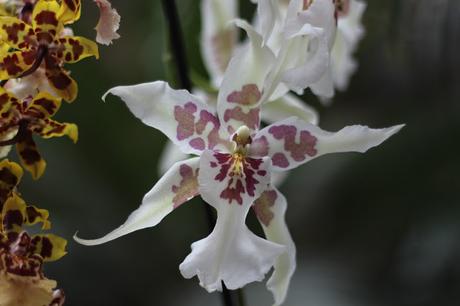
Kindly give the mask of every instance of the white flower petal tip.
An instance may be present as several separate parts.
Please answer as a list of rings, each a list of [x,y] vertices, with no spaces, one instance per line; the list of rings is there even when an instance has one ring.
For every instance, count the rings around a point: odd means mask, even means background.
[[[228,289],[233,290],[244,286],[249,283],[256,281],[262,281],[267,273],[274,264],[279,255],[285,252],[285,247],[268,241],[257,236],[251,232],[244,225],[239,232],[234,234],[232,241],[222,241],[218,227],[208,237],[196,242],[192,244],[192,251],[179,266],[180,270],[184,278],[191,278],[196,275],[200,281],[200,285],[209,292],[218,291],[222,291],[222,280]]]
[[[75,233],[74,240],[78,243],[89,246],[99,245],[110,241],[138,230],[156,226],[165,217],[174,210],[198,194],[198,172],[199,158],[192,158],[187,160],[175,163],[143,198],[141,206],[133,212],[127,219],[124,224],[114,230],[103,237],[98,239],[81,239]]]
[[[116,9],[112,8],[111,3],[107,0],[94,0],[100,11],[100,17],[98,23],[95,28],[97,32],[96,41],[101,44],[108,45],[112,44],[113,40],[120,38],[120,36],[117,32],[119,28],[121,18]]]
[[[388,128],[376,129],[372,129],[366,126],[360,126],[360,125],[343,128],[342,131],[343,133],[347,133],[361,135],[362,139],[367,135],[367,142],[363,142],[362,148],[356,148],[356,152],[364,153],[370,149],[374,147],[378,146],[392,136],[399,132],[406,124],[402,124],[400,125],[396,125]],[[352,145],[352,142],[349,143]],[[346,130],[349,129],[349,131]]]

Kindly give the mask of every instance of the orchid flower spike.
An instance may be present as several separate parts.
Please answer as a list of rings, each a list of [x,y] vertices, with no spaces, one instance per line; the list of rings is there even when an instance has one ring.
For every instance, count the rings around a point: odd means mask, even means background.
[[[276,306],[282,304],[285,299],[290,280],[295,268],[295,247],[284,219],[286,208],[286,198],[270,183],[273,174],[293,169],[321,155],[338,152],[364,152],[380,144],[401,129],[402,125],[381,129],[373,129],[363,126],[348,126],[337,132],[328,132],[297,117],[292,117],[272,123],[261,129],[260,117],[267,102],[280,85],[303,89],[310,81],[313,72],[298,71],[299,66],[309,65],[295,45],[309,43],[308,36],[312,33],[318,37],[316,47],[321,48],[320,37],[328,31],[318,25],[308,25],[311,16],[307,16],[299,30],[292,29],[281,55],[275,55],[265,43],[263,37],[246,22],[237,20],[236,24],[247,32],[250,42],[237,51],[230,61],[223,77],[218,94],[216,107],[210,106],[203,99],[184,90],[172,90],[167,83],[160,81],[130,86],[121,86],[110,89],[103,98],[110,94],[120,97],[134,115],[147,125],[161,131],[186,154],[196,156],[174,164],[144,197],[139,208],[130,215],[123,225],[99,239],[89,240],[74,237],[77,242],[87,245],[102,244],[135,231],[157,225],[163,218],[198,194],[217,211],[216,225],[209,236],[192,244],[192,251],[178,267],[185,278],[198,277],[201,286],[210,292],[222,289],[222,282],[230,289],[236,289],[255,281],[261,281],[272,266],[274,270],[266,285],[273,294]],[[246,217],[252,207],[264,231],[266,240],[249,231],[245,223]]]

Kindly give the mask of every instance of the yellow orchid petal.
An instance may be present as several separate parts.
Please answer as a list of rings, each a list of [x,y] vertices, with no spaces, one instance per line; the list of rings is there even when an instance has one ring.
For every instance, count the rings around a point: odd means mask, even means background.
[[[98,47],[96,43],[90,40],[83,37],[64,37],[58,40],[65,48],[62,54],[62,60],[68,63],[74,63],[79,61],[87,57],[94,56],[98,59],[99,55]]]
[[[26,71],[32,66],[36,59],[36,54],[37,54],[35,50],[27,50],[25,51],[15,51],[0,55],[0,79],[4,80],[12,78],[16,78]]]
[[[4,232],[17,232],[17,233],[21,232],[25,220],[26,210],[26,205],[23,199],[19,197],[16,193],[13,193],[12,196],[8,197],[6,201],[3,206],[1,214],[2,216],[2,228]]]
[[[46,166],[46,162],[43,160],[31,135],[24,140],[16,144],[16,148],[21,162],[24,168],[31,173],[33,179],[37,179],[41,177],[45,170]]]
[[[61,100],[46,92],[39,92],[35,97],[25,111],[28,113],[33,113],[35,117],[44,118],[48,118],[54,116],[59,109],[61,105]]]
[[[61,68],[56,59],[49,56],[45,57],[46,71],[46,75],[48,79],[50,85],[57,94],[67,102],[72,102],[76,99],[78,92],[78,86],[74,79],[70,77],[68,73]]]
[[[34,206],[27,206],[25,210],[25,219],[24,224],[28,225],[32,225],[40,223],[42,223],[42,230],[47,230],[51,228],[51,222],[47,219],[49,218],[49,214],[48,210],[44,209],[41,209]]]
[[[33,253],[40,254],[45,262],[50,261],[55,261],[61,258],[68,253],[66,251],[67,240],[53,234],[40,234],[32,236],[32,244],[36,247]]]
[[[44,119],[43,122],[44,124],[42,128],[38,130],[32,130],[36,133],[42,137],[46,139],[54,137],[58,137],[67,136],[75,143],[77,142],[78,138],[78,128],[76,124],[70,123],[62,123],[49,119]]]
[[[32,28],[24,22],[17,18],[8,16],[0,16],[0,40],[12,47],[19,49],[22,49],[28,46],[28,42],[26,42],[25,38],[30,35],[34,35]]]
[[[44,40],[49,43],[51,43],[56,35],[60,33],[64,26],[62,22],[58,19],[58,14],[60,10],[60,6],[58,2],[53,0],[42,0],[38,1],[33,10],[32,15],[32,26],[37,36],[37,40],[40,42]]]
[[[1,211],[2,223],[2,227],[4,232],[9,232],[13,231],[18,233],[22,231],[22,227],[25,225],[31,226],[42,222],[42,230],[51,229],[51,224],[49,220],[49,212],[45,209],[40,209],[34,206],[27,206],[25,202],[18,194],[13,192],[11,196],[7,198],[3,207]]]
[[[21,179],[23,174],[23,170],[16,162],[11,162],[7,159],[3,159],[5,160],[0,161],[0,203],[4,203],[10,195],[13,190],[19,183]],[[0,207],[1,209],[1,204]]]
[[[14,104],[18,102],[18,99],[8,92],[2,87],[0,87],[0,118],[1,116],[3,123],[8,122],[11,116],[13,115],[11,111]],[[3,133],[4,131],[0,128],[0,129]]]
[[[60,9],[58,15],[59,20],[65,24],[69,24],[74,22],[78,20],[80,18],[81,10],[81,1],[79,0],[62,0]]]

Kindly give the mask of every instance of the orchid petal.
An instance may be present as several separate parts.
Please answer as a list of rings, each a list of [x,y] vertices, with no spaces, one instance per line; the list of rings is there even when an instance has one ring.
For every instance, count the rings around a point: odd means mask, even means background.
[[[58,15],[58,19],[62,22],[66,24],[70,24],[76,21],[80,18],[81,12],[81,0],[65,0],[61,1],[61,6]]]
[[[192,244],[192,251],[179,267],[182,274],[186,279],[197,275],[201,286],[210,292],[217,290],[222,291],[222,280],[229,290],[239,288],[248,283],[261,280],[275,262],[276,258],[284,251],[284,247],[261,238],[252,233],[245,225],[245,221],[248,211],[252,204],[268,186],[270,181],[269,170],[270,164],[268,158],[246,160],[244,165],[238,164],[241,160],[233,160],[231,155],[209,151],[204,151],[200,159],[199,187],[202,198],[217,210],[217,221],[214,229],[209,236]]]
[[[287,94],[282,97],[270,102],[265,104],[262,108],[262,120],[263,120],[269,123],[273,123],[290,117],[295,116],[309,123],[317,125],[319,120],[318,113],[311,107],[306,104],[301,100],[292,94]]]
[[[274,29],[276,22],[281,18],[280,14],[278,2],[280,0],[250,0],[253,2],[258,4],[257,9],[257,14],[259,27],[258,28],[258,32],[262,34],[263,40],[265,44],[268,41]]]
[[[46,167],[46,163],[39,152],[35,142],[30,134],[22,140],[16,144],[16,149],[21,163],[26,170],[30,172],[32,176],[35,180],[41,177],[44,172]]]
[[[62,53],[59,53],[58,57],[66,63],[74,63],[88,57],[93,56],[97,59],[99,58],[99,54],[98,47],[96,43],[90,40],[83,37],[73,36],[66,36],[59,39],[62,49],[63,47]]]
[[[330,50],[333,44],[335,35],[336,25],[334,16],[335,8],[332,1],[326,0],[315,0],[305,9],[303,0],[292,0],[288,7],[284,31],[287,42],[280,51],[280,55],[285,59],[282,80],[289,88],[299,93],[304,89],[321,80],[324,74],[330,66]]]
[[[236,20],[235,24],[245,30],[249,38],[250,42],[237,52],[230,62],[220,88],[218,98],[217,109],[219,117],[229,133],[235,132],[240,126],[245,125],[254,131],[259,127],[260,121],[259,107],[262,102],[261,99],[265,80],[275,60],[274,55],[268,47],[262,45],[262,37],[247,22],[240,20]]]
[[[31,26],[17,18],[8,16],[0,16],[0,41],[7,44],[8,46],[13,47],[17,49],[23,49],[26,44],[27,44],[26,40],[29,34],[32,30]],[[1,50],[7,52],[9,48],[4,48],[7,50]]]
[[[96,26],[97,35],[96,40],[99,44],[110,45],[113,40],[120,38],[120,36],[117,32],[119,28],[121,18],[116,9],[112,8],[111,3],[107,0],[94,0],[100,11],[100,15],[99,20]]]
[[[201,154],[199,181],[200,183],[200,193],[204,200],[217,209],[222,205],[236,205],[245,206],[257,199],[270,182],[270,162],[267,157],[259,158],[242,157],[236,154],[223,153],[207,150]]]
[[[97,239],[89,240],[78,238],[75,234],[74,239],[78,242],[87,246],[102,244],[141,229],[152,227],[160,223],[162,219],[175,209],[198,194],[198,182],[197,178],[198,172],[199,158],[192,158],[175,164],[174,164],[143,198],[141,206],[130,215],[123,225],[101,238]]]
[[[2,54],[0,57],[0,79],[5,80],[18,77],[25,71],[31,68],[35,60],[36,53],[35,50],[29,50],[25,51],[14,51]]]
[[[237,17],[238,2],[235,0],[203,0],[201,7],[202,24],[201,41],[201,49],[204,63],[210,75],[212,83],[217,88],[222,81],[223,75],[232,56],[236,45],[238,36],[235,27],[229,27],[229,22]]]
[[[49,56],[45,57],[45,62],[46,76],[49,84],[53,90],[53,93],[55,93],[66,101],[73,102],[76,98],[78,94],[78,86],[75,80],[71,77],[69,73],[62,68],[62,66],[56,58]]]
[[[108,94],[112,94],[121,98],[126,104],[133,114],[145,124],[161,131],[187,154],[193,154],[198,155],[205,149],[217,149],[226,150],[228,135],[222,128],[213,108],[207,105],[198,97],[191,94],[185,90],[172,90],[167,83],[160,81],[156,82],[148,83],[130,86],[122,86],[111,88],[103,97],[103,101]]]
[[[50,37],[44,38],[50,43],[55,38],[56,34],[61,33],[64,26],[63,22],[59,19],[60,11],[62,11],[62,7],[57,1],[53,0],[46,1],[38,1],[35,5],[33,9],[31,19],[33,28],[38,39],[40,39],[38,33],[47,33]]]
[[[278,257],[274,266],[274,271],[267,283],[267,287],[273,293],[275,301],[275,305],[279,305],[283,303],[286,297],[290,281],[296,267],[296,259],[295,261],[296,250],[295,245],[290,234],[285,221],[285,215],[287,204],[285,197],[276,189],[274,188],[265,191],[254,203],[253,208],[268,240],[286,247],[286,251]]]
[[[292,117],[269,126],[260,131],[255,135],[253,143],[260,143],[266,145],[265,151],[259,148],[258,152],[268,152],[268,156],[272,157],[273,169],[276,171],[282,171],[294,168],[319,156],[330,153],[345,152],[359,152],[364,153],[369,149],[379,145],[384,141],[399,131],[405,125],[399,125],[388,128],[380,129],[372,129],[361,125],[348,126],[339,131],[334,133],[325,131],[314,125],[305,122],[294,117]]]
[[[320,99],[323,104],[327,104],[328,102],[334,95],[335,94],[334,87],[332,72],[331,62],[329,60],[328,67],[321,78],[317,82],[313,83],[310,87],[312,91],[316,96],[320,97]]]
[[[10,92],[14,94],[18,99],[23,100],[29,96],[34,97],[37,93],[42,92],[46,92],[50,93],[54,96],[58,96],[54,91],[50,85],[46,76],[44,68],[39,68],[33,73],[25,77],[18,79],[11,79],[5,84],[5,88]]]
[[[362,17],[367,3],[355,0],[350,0],[348,11],[348,14],[344,16],[339,16],[337,33],[332,52],[331,61],[332,59],[332,68],[334,84],[339,90],[345,90],[348,86],[351,76],[357,68],[357,64],[352,56],[356,49],[359,42],[363,36],[365,31],[362,22]]]
[[[159,159],[159,172],[161,175],[167,172],[171,167],[174,163],[187,159],[188,155],[182,152],[178,146],[169,140],[165,145]]]
[[[324,32],[327,43],[330,50],[334,42],[336,28],[335,9],[334,1],[326,0],[317,0],[311,1],[307,8],[305,5],[306,1],[302,0],[292,0],[289,4],[287,11],[284,29],[285,36],[288,38],[296,36],[305,31],[306,26],[322,29]]]

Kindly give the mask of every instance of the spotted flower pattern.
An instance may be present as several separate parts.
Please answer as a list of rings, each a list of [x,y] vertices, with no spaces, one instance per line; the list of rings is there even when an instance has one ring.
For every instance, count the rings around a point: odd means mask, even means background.
[[[274,271],[267,283],[268,288],[273,292],[276,304],[281,304],[285,298],[289,282],[295,268],[295,248],[284,220],[286,201],[284,197],[271,183],[272,174],[295,168],[319,156],[336,152],[363,152],[378,145],[400,130],[402,125],[383,129],[373,129],[359,125],[346,127],[337,132],[328,132],[297,117],[292,117],[278,121],[262,128],[260,116],[266,102],[281,83],[292,84],[285,79],[286,73],[298,77],[292,82],[298,85],[308,83],[305,74],[293,72],[293,62],[302,62],[300,54],[292,53],[276,56],[263,41],[263,36],[242,20],[235,23],[246,31],[250,42],[231,59],[223,78],[219,91],[215,108],[201,98],[186,91],[171,89],[167,83],[160,81],[130,86],[121,86],[110,89],[104,97],[110,94],[120,97],[126,104],[132,113],[145,124],[161,131],[186,154],[198,156],[175,163],[145,196],[140,207],[131,214],[123,225],[101,238],[90,240],[74,237],[78,242],[88,245],[101,244],[140,229],[155,226],[167,215],[193,197],[199,195],[218,212],[216,225],[209,236],[192,244],[192,250],[179,267],[183,276],[187,278],[197,276],[202,287],[209,291],[222,290],[222,282],[230,289],[239,288],[251,282],[262,280],[272,266]],[[252,207],[262,225],[267,239],[263,239],[250,231],[245,224],[246,217]],[[295,36],[299,43],[304,42],[306,30],[302,27]]]
[[[12,49],[10,52],[4,53],[0,59],[0,79],[4,80],[29,74],[34,71],[42,64],[47,80],[56,93],[65,100],[71,102],[76,98],[78,89],[76,83],[64,69],[63,64],[77,62],[87,57],[94,56],[99,57],[97,44],[83,37],[61,35],[65,24],[71,23],[79,18],[80,12],[80,6],[79,1],[66,0],[61,2],[45,0],[39,0],[35,5],[31,14],[30,24],[18,18],[9,16],[0,16],[0,39]]]
[[[0,162],[0,305],[11,306],[23,305],[28,306],[45,305],[58,306],[63,304],[65,297],[63,291],[55,288],[56,282],[45,277],[43,273],[43,263],[57,260],[66,254],[65,248],[67,243],[64,239],[53,234],[39,234],[31,235],[26,232],[25,227],[40,224],[43,231],[51,228],[48,211],[26,204],[19,194],[17,188],[22,176],[22,170],[19,165],[5,159]]]
[[[36,179],[42,175],[46,167],[46,163],[41,156],[33,139],[32,135],[36,134],[44,138],[60,137],[65,135],[75,142],[78,140],[78,129],[75,124],[67,123],[60,123],[50,118],[59,110],[61,103],[60,99],[54,97],[47,93],[43,92],[39,93],[32,99],[19,100],[12,94],[1,88],[0,89],[0,135],[16,135],[12,138],[4,141],[2,145],[6,145],[9,140],[12,144],[16,144],[16,148],[22,164],[32,175]]]

